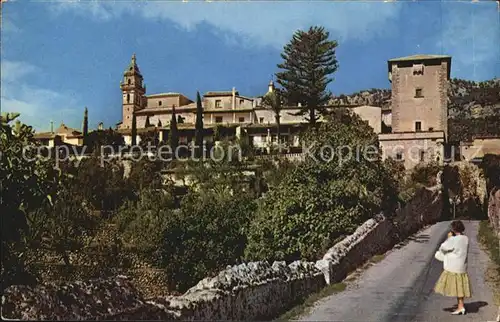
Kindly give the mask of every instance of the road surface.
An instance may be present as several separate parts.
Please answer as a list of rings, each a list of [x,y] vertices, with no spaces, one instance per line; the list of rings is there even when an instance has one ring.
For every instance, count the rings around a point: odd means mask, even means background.
[[[346,290],[320,300],[310,312],[299,319],[309,321],[384,321],[391,322],[424,321],[472,321],[476,322],[485,321],[495,321],[498,308],[493,301],[492,291],[484,280],[485,271],[489,261],[488,255],[480,249],[477,240],[478,221],[464,221],[466,228],[466,234],[470,237],[468,269],[472,286],[472,299],[466,299],[467,316],[451,316],[450,313],[455,309],[456,299],[446,297],[433,293],[432,289],[442,270],[442,263],[434,259],[434,253],[445,238],[449,228],[449,222],[440,222],[424,230],[412,237],[405,245],[401,245],[390,251],[382,261],[366,269],[355,281],[348,283]]]

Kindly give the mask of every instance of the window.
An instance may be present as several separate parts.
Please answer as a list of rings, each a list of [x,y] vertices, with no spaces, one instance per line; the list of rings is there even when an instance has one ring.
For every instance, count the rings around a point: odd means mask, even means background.
[[[130,86],[131,82],[131,79],[128,79],[128,83]]]
[[[420,161],[424,161],[425,159],[425,153],[422,149],[422,151],[420,151]]]
[[[420,98],[423,97],[423,90],[420,88],[416,88],[415,92],[415,96],[416,98]]]
[[[217,108],[221,108],[222,104],[221,105],[221,100],[216,100],[215,103],[215,107]]]
[[[240,106],[243,105],[244,105],[244,99],[240,99]]]
[[[260,117],[259,120],[260,123],[264,123],[264,118],[262,117]]]
[[[415,122],[415,130],[416,132],[420,132],[421,130],[421,123],[422,122],[419,121]]]
[[[161,106],[162,106],[162,101],[158,101],[158,105]]]
[[[245,122],[245,118],[243,117],[239,117],[239,123],[241,123]]]
[[[222,123],[223,121],[223,117],[221,116],[216,116],[215,118],[215,122],[218,123]]]
[[[397,152],[396,155],[396,160],[400,161],[404,159],[403,158],[402,152]]]
[[[433,127],[429,127],[429,131],[433,131],[434,130]]]
[[[127,103],[130,103],[130,94],[127,94]]]

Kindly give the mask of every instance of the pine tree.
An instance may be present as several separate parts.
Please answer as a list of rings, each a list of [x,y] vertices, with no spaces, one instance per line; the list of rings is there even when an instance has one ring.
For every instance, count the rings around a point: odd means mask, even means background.
[[[284,93],[283,93],[288,105],[296,105],[301,104],[301,108],[297,115],[305,115],[311,125],[315,124],[319,117],[318,113],[325,113],[325,108],[332,96],[327,89],[327,85],[333,80],[328,76],[337,70],[338,64],[336,59],[335,50],[338,44],[335,40],[329,40],[329,32],[322,27],[315,26],[310,27],[308,31],[297,30],[289,43],[284,46],[284,50],[281,56],[283,59],[283,63],[277,65],[282,70],[276,74],[278,83],[282,86]]]
[[[172,117],[170,123],[170,129],[169,138],[170,148],[171,148],[173,153],[174,153],[179,144],[178,130],[177,125],[177,120],[175,112],[175,106],[173,106],[172,109]]]
[[[132,116],[132,122],[131,137],[132,135],[131,145],[134,146],[137,144],[136,138],[137,136],[137,131],[136,116],[134,113]]]
[[[204,136],[203,121],[203,114],[202,103],[201,98],[199,92],[197,92],[196,118],[195,131],[195,139],[196,155],[199,159],[202,156],[203,152],[203,140]]]

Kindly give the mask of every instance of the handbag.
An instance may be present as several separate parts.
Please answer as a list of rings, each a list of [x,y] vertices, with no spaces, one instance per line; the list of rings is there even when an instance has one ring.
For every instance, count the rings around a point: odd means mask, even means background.
[[[444,261],[444,256],[443,252],[442,252],[438,250],[437,252],[436,252],[434,257],[439,261]]]

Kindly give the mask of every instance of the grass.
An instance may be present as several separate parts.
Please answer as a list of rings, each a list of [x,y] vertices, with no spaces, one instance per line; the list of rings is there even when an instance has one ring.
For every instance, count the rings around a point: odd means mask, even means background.
[[[491,267],[488,267],[486,277],[487,281],[493,285],[495,299],[498,305],[500,305],[500,241],[490,225],[489,221],[485,220],[480,222],[478,233],[478,238],[480,243],[486,248],[493,263],[492,263]]]
[[[296,306],[276,319],[275,321],[287,321],[295,319],[300,316],[308,312],[310,308],[312,308],[317,301],[325,297],[344,291],[347,285],[341,281],[340,283],[332,284],[327,286],[318,292],[312,294],[301,304]]]
[[[374,255],[370,260],[370,262],[374,264],[375,263],[381,262],[384,258],[385,260],[386,255],[384,254],[380,255]]]

